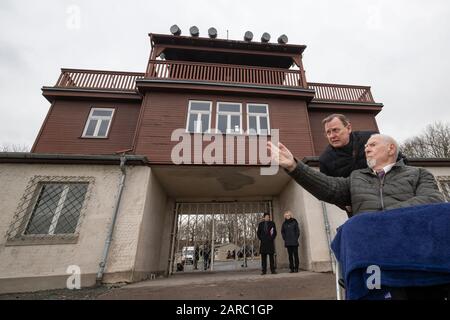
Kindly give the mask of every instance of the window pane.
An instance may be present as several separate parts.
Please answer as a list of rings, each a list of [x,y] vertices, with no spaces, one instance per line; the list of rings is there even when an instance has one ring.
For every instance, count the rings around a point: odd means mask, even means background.
[[[227,132],[227,116],[225,115],[219,115],[218,117],[218,121],[217,128],[220,132],[225,133]]]
[[[239,104],[221,103],[219,105],[219,112],[240,112],[240,106]]]
[[[75,233],[82,206],[84,201],[87,190],[88,184],[71,184],[64,203],[62,210],[55,229],[54,234],[68,234]]]
[[[107,110],[97,109],[93,111],[92,116],[105,116],[109,117],[112,116],[112,112],[114,111],[110,110]]]
[[[102,137],[106,137],[107,131],[109,124],[110,120],[102,120],[101,123],[99,131],[97,136]]]
[[[86,131],[86,136],[93,136],[95,131],[95,129],[97,125],[98,120],[92,119],[89,122],[88,127]]]
[[[249,132],[253,134],[257,133],[257,127],[256,118],[257,120],[256,116],[249,116],[249,129],[248,127]]]
[[[201,116],[202,128],[202,132],[207,132],[209,129],[209,116],[210,118],[209,114],[202,114]]]
[[[268,124],[267,117],[260,117],[260,133],[263,134],[268,134]]]
[[[255,105],[249,105],[248,107],[249,113],[262,113],[266,114],[267,112],[267,106]]]
[[[196,133],[200,133],[202,128],[201,118],[197,117],[195,121],[194,122],[194,132]]]
[[[189,132],[195,132],[195,123],[194,123],[197,119],[197,114],[193,113],[189,114],[188,131]]]
[[[190,106],[190,110],[193,111],[210,111],[210,103],[208,102],[191,102]]]
[[[240,132],[240,116],[231,115],[231,132]]]
[[[48,234],[49,229],[54,215],[63,190],[63,185],[57,184],[47,184],[43,185],[39,196],[30,219],[28,226],[24,234]]]

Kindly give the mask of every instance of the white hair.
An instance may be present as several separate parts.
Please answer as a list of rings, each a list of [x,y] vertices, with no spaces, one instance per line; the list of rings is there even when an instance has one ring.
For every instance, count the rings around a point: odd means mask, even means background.
[[[390,136],[389,135],[381,134],[372,134],[371,137],[381,137],[386,144],[393,144],[395,147],[395,160],[397,160],[399,152],[399,146],[396,140]]]

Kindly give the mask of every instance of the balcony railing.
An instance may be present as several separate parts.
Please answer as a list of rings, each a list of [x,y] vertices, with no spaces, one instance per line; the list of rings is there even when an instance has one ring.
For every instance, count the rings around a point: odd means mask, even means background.
[[[55,87],[92,89],[130,91],[136,91],[136,79],[144,77],[144,73],[120,72],[89,70],[67,69],[63,69]]]
[[[261,68],[245,66],[238,66],[211,64],[205,64],[181,62],[153,61],[150,65],[147,74],[141,73],[70,69],[63,69],[55,87],[60,88],[73,88],[136,92],[136,80],[145,78],[152,79],[183,80],[230,83],[272,86],[302,87],[301,71],[269,68]],[[315,96],[313,101],[360,103],[375,103],[369,87],[365,86],[343,85],[319,83],[308,83],[308,89],[315,89]]]
[[[226,83],[245,84],[267,86],[303,87],[301,72],[298,70],[292,70],[273,68],[267,68],[246,66],[234,65],[217,64],[182,62],[178,61],[151,60],[149,64],[149,68],[146,77],[152,79],[182,80]]]
[[[360,103],[375,103],[370,90],[370,87],[364,86],[342,85],[335,84],[313,83],[308,83],[308,87],[315,90],[315,94],[314,101],[320,102],[321,101],[341,102]]]

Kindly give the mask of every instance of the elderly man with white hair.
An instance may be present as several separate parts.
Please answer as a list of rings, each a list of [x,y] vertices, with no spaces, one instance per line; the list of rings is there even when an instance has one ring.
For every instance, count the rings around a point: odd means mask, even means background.
[[[398,145],[394,139],[386,135],[375,134],[370,137],[365,146],[365,152],[368,168],[353,171],[348,178],[330,177],[311,168],[302,162],[295,159],[290,151],[281,143],[276,146],[269,142],[268,146],[273,160],[286,170],[291,177],[304,188],[320,200],[342,206],[352,206],[353,215],[364,212],[378,211],[424,204],[446,202],[440,191],[432,174],[424,168],[414,167],[405,165],[402,160],[396,162],[398,155]]]

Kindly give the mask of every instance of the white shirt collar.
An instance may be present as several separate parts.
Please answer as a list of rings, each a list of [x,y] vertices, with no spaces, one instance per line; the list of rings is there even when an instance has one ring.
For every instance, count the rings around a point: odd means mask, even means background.
[[[383,168],[383,169],[386,175],[388,173],[396,163],[395,162],[390,164],[389,164],[384,167]],[[373,169],[374,173],[376,173],[375,169],[374,171]]]

